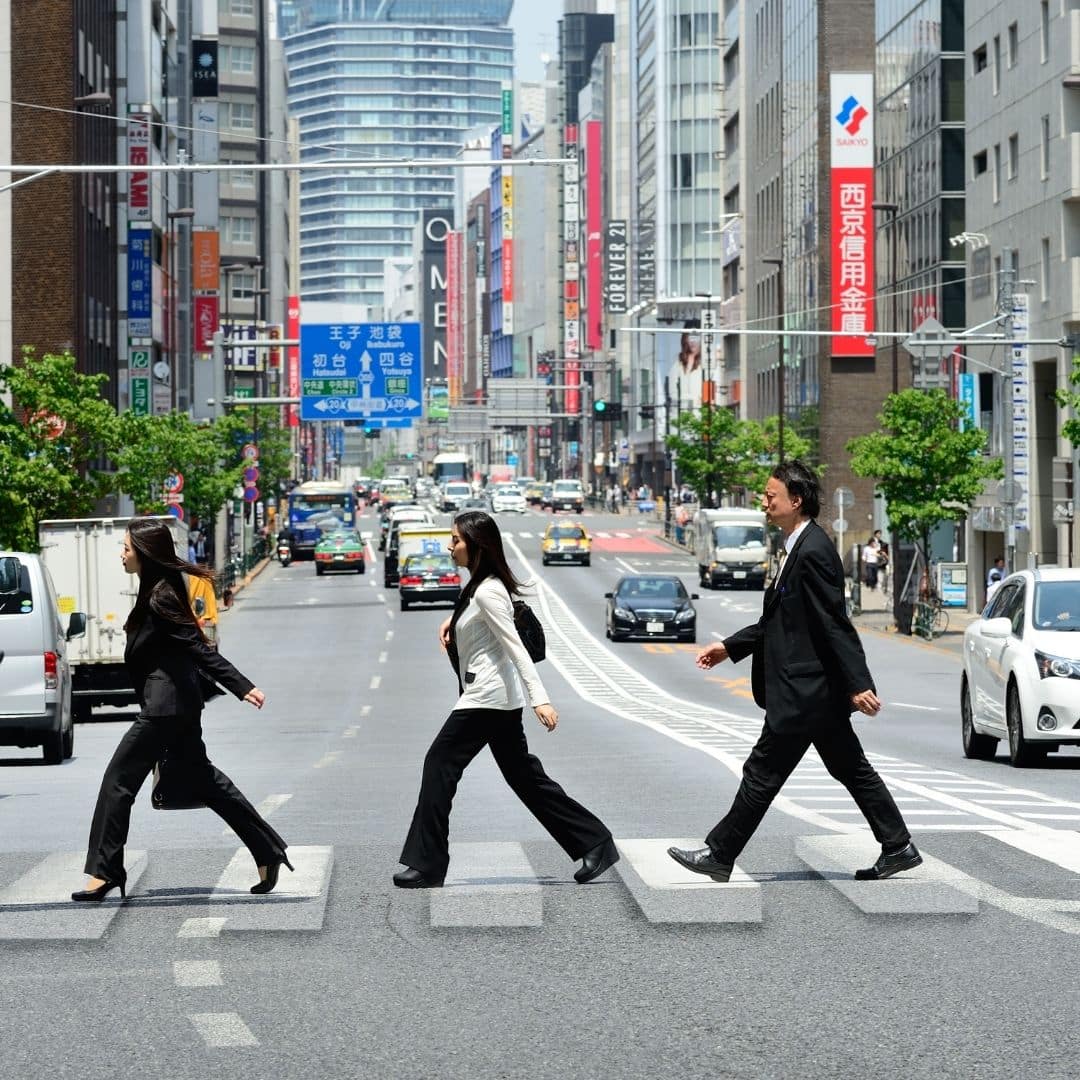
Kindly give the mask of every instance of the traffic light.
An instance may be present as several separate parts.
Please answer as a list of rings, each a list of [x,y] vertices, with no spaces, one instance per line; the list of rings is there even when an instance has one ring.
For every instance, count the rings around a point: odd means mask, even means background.
[[[604,399],[599,399],[594,401],[593,406],[593,412],[594,420],[598,422],[616,422],[621,420],[622,416],[622,408],[620,403],[609,402]]]

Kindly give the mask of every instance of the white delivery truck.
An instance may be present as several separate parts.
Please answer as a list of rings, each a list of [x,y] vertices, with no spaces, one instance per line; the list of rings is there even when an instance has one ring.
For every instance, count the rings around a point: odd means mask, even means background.
[[[42,558],[55,584],[59,609],[62,615],[78,611],[86,614],[86,634],[68,644],[68,658],[72,668],[72,707],[75,721],[89,720],[93,706],[102,704],[122,706],[138,702],[123,661],[125,642],[124,624],[137,596],[138,578],[125,572],[121,560],[123,539],[130,519],[126,518],[99,518],[42,521],[38,535]],[[173,532],[178,556],[187,557],[188,527],[170,514],[160,518]]]
[[[766,517],[763,511],[736,508],[700,509],[693,518],[693,542],[700,582],[704,588],[734,587],[764,590],[768,566],[768,541]]]

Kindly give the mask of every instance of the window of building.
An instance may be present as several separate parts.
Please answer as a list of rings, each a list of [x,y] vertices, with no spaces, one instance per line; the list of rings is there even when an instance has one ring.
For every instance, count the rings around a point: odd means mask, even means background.
[[[1008,143],[1007,170],[1007,176],[1009,180],[1016,180],[1019,170],[1019,145],[1018,134],[1015,133],[1009,136]]]
[[[1040,263],[1041,275],[1040,289],[1041,299],[1044,303],[1049,300],[1050,284],[1050,237],[1043,237],[1041,241]]]
[[[941,133],[941,179],[943,191],[963,191],[965,187],[965,131],[959,128],[942,128]]]
[[[229,13],[236,16],[254,16],[254,0],[227,0]]]
[[[978,74],[987,68],[987,48],[985,43],[975,49],[972,54],[973,66],[973,74]]]
[[[255,127],[255,107],[254,103],[232,102],[230,106],[230,126],[232,130],[241,131],[253,131]]]
[[[1009,69],[1017,65],[1018,59],[1019,38],[1018,37],[1018,24],[1014,22],[1009,25],[1007,32],[1007,60]]]
[[[964,67],[962,59],[956,58],[946,58],[941,61],[941,121],[961,123],[965,120],[965,90]]]
[[[237,74],[253,74],[255,69],[255,48],[250,46],[231,45],[222,47],[222,70]]]
[[[998,95],[1000,88],[1001,60],[1001,45],[1000,36],[995,35],[993,39],[992,60],[992,91],[994,95]]]
[[[694,169],[692,154],[684,153],[671,156],[671,186],[676,189],[689,189],[693,187]]]
[[[1050,169],[1050,118],[1048,114],[1044,114],[1041,118],[1040,139],[1040,157],[1041,179],[1045,180],[1049,177]]]
[[[251,169],[235,169],[229,171],[229,181],[234,188],[255,188],[255,171]]]
[[[238,244],[254,244],[254,218],[227,216],[222,218],[222,225],[227,243]]]
[[[973,155],[973,176],[977,177],[985,173],[988,167],[988,155],[985,149]]]
[[[1000,200],[1001,174],[1001,148],[1000,144],[995,144],[993,148],[993,171],[992,178],[993,182],[992,193],[992,198],[995,203]]]
[[[257,283],[257,274],[253,271],[242,271],[227,275],[229,283],[229,295],[232,300],[240,301],[254,299]]]
[[[1049,0],[1041,0],[1040,7],[1040,34],[1041,62],[1046,63],[1049,57]]]

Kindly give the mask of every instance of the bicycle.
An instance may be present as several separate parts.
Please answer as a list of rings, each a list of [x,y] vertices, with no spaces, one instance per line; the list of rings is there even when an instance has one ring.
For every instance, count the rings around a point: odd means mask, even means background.
[[[948,628],[948,612],[943,606],[941,597],[935,594],[931,594],[917,603],[913,625],[914,632],[928,641],[944,634]]]

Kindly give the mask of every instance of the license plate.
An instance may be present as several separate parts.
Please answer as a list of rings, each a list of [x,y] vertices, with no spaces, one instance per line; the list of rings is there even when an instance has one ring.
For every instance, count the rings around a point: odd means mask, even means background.
[[[437,587],[438,583],[437,581],[425,580],[422,586],[425,589],[429,589]]]
[[[664,622],[648,622],[646,625],[646,631],[651,634],[658,633],[663,633],[664,629]]]
[[[733,579],[743,579],[747,578],[747,571],[733,571]]]
[[[333,556],[334,561],[344,561],[345,555],[337,554]]]

